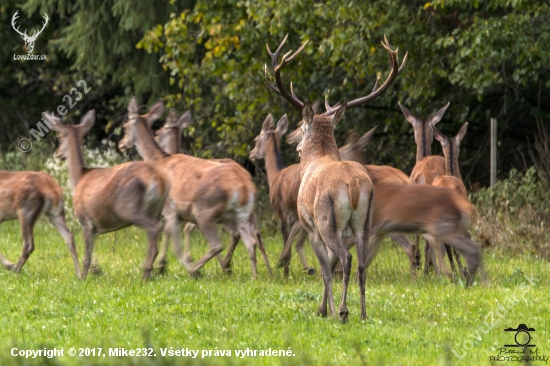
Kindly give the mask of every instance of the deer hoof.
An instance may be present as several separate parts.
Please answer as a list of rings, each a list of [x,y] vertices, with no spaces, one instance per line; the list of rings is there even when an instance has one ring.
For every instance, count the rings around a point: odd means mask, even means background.
[[[305,266],[304,271],[307,275],[315,275],[316,273],[316,272],[315,268],[311,267],[306,267]]]
[[[340,321],[343,325],[344,324],[348,322],[348,317],[349,313],[346,309],[345,311],[340,311],[339,313]]]

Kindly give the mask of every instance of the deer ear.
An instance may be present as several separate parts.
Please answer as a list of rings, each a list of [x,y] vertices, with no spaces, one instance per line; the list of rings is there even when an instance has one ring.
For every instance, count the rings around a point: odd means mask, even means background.
[[[333,129],[337,124],[340,120],[341,120],[345,113],[347,108],[347,102],[343,102],[343,103],[340,107],[332,117],[331,122],[332,120]]]
[[[88,111],[85,116],[81,118],[80,124],[78,125],[79,131],[80,136],[84,136],[92,128],[95,123],[96,119],[95,110],[91,109],[93,110]]]
[[[410,122],[415,130],[422,124],[422,121],[420,120],[409,111],[405,106],[400,103],[398,103],[407,121]]]
[[[42,115],[45,121],[49,124],[50,124],[52,129],[57,132],[61,132],[65,129],[65,125],[61,122],[60,118],[54,116],[54,114],[48,111],[42,113]]]
[[[304,123],[309,126],[313,121],[314,117],[314,112],[312,106],[306,100],[302,109],[302,112]]]
[[[361,137],[357,142],[357,145],[362,148],[365,147],[372,138],[373,137],[378,126],[379,125],[377,125],[362,136]]]
[[[463,124],[463,125],[456,136],[455,137],[456,140],[460,143],[464,137],[467,131],[468,123],[469,122],[467,122]]]
[[[190,111],[186,111],[179,119],[176,124],[177,124],[178,128],[182,130],[190,126],[192,122],[191,113]]]
[[[301,127],[299,127],[287,135],[287,143],[292,144],[298,144],[301,142],[302,138],[302,132]]]
[[[426,123],[429,123],[430,125],[434,125],[440,121],[450,104],[450,102],[448,102],[445,106],[431,116],[426,120]]]
[[[431,127],[435,137],[441,144],[443,147],[447,145],[448,143],[448,138],[434,126],[435,125],[430,124]]]
[[[142,116],[146,121],[148,126],[151,127],[154,122],[161,117],[164,112],[164,103],[161,99],[152,107],[146,115]]]
[[[273,114],[269,114],[262,124],[262,132],[267,132],[272,130],[273,129],[274,119],[272,115]]]
[[[132,96],[127,109],[128,111],[128,118],[131,119],[138,117],[139,113],[139,107],[136,99],[135,96]]]
[[[177,119],[176,111],[175,109],[171,109],[167,117],[166,116],[165,126],[168,127],[173,127],[176,123],[176,117]]]
[[[287,132],[288,128],[288,119],[286,115],[286,113],[278,122],[276,127],[276,131],[278,135],[279,139],[280,139],[282,135],[283,135]]]

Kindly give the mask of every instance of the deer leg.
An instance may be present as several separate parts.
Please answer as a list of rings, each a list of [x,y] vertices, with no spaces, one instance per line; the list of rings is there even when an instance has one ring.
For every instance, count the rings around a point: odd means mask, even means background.
[[[263,241],[260,234],[258,230],[256,230],[256,236],[258,244],[258,247],[264,259],[264,261],[266,264],[267,269],[270,276],[274,276],[273,275],[269,262],[269,261],[265,248]]]
[[[279,258],[278,262],[277,267],[285,267],[285,276],[288,276],[288,269],[291,258],[292,248],[292,244],[295,238],[301,227],[299,220],[293,223],[290,233],[288,233],[288,229],[289,223],[281,223],[281,230],[283,234],[284,246]]]
[[[387,235],[395,242],[403,248],[408,257],[409,261],[410,273],[411,277],[415,278],[416,276],[415,248],[415,244],[411,242],[408,238],[402,235],[394,234]]]
[[[346,323],[348,319],[349,312],[347,306],[347,295],[351,270],[352,256],[350,252],[346,249],[344,247],[341,242],[341,238],[336,233],[333,235],[329,235],[329,237],[325,237],[326,242],[330,241],[332,245],[329,246],[332,252],[336,252],[339,259],[342,264],[343,272],[343,286],[341,299],[339,307],[339,315],[341,323]]]
[[[448,277],[452,276],[450,271],[445,262],[444,257],[445,257],[444,252],[444,247],[441,241],[436,238],[430,234],[423,234],[428,243],[430,247],[430,251],[432,256],[436,255],[436,258],[432,258],[432,260],[436,276],[440,276],[442,273]]]
[[[191,276],[193,277],[197,275],[199,270],[210,260],[217,255],[223,250],[223,246],[221,241],[217,233],[217,226],[215,222],[209,222],[205,220],[205,222],[197,222],[200,231],[202,232],[210,246],[210,248],[207,253],[202,256],[197,262],[193,263],[186,261],[181,262],[186,268]]]
[[[331,315],[335,315],[335,310],[332,292],[332,274],[330,267],[327,249],[325,245],[317,233],[310,233],[310,242],[319,262],[322,274],[324,285],[324,287],[322,299],[318,309],[318,315],[325,317],[327,316],[327,302],[328,300]]]
[[[462,237],[458,235],[453,236],[449,235],[445,240],[452,246],[459,251],[460,254],[463,255],[466,261],[466,267],[464,275],[466,279],[466,286],[472,285],[475,274],[477,270],[480,266],[481,262],[480,246],[476,243],[468,239]]]
[[[183,255],[190,261],[192,261],[191,250],[190,245],[191,247],[190,241],[191,233],[194,228],[195,228],[195,224],[189,222],[185,224],[184,231],[184,250]]]
[[[148,253],[147,258],[144,264],[144,268],[143,272],[142,281],[145,282],[151,275],[155,259],[159,252],[157,243],[159,234],[162,230],[162,224],[151,219],[149,219],[145,227],[147,232],[148,244]]]
[[[254,233],[255,233],[250,226],[249,222],[240,222],[238,226],[239,233],[246,247],[251,261],[252,271],[252,278],[256,279],[257,275],[257,271],[256,248],[257,244]]]
[[[226,273],[230,273],[232,272],[231,267],[231,262],[234,251],[241,237],[237,230],[234,228],[228,228],[229,231],[231,236],[231,241],[230,246],[227,251],[225,256],[220,263],[221,263],[222,267],[222,270]]]
[[[296,243],[296,249],[305,272],[309,275],[314,275],[315,273],[315,268],[311,267],[309,267],[309,265],[305,256],[304,249],[304,245],[307,235],[306,231],[300,226],[298,233],[298,237]]]
[[[73,262],[75,269],[77,279],[81,277],[80,267],[74,241],[74,236],[71,232],[66,225],[64,209],[61,209],[61,212],[57,214],[53,214],[49,215],[49,220],[63,238],[70,252]]]
[[[419,247],[420,241],[420,236],[418,235],[414,235],[414,245],[415,263],[416,269],[421,269],[421,264],[420,245]]]
[[[447,254],[448,259],[449,259],[451,270],[452,273],[454,273],[456,269],[455,268],[453,256],[453,252],[452,247],[446,244],[444,244],[444,247]]]
[[[167,251],[169,244],[170,236],[169,231],[167,231],[165,226],[164,233],[164,237],[162,241],[158,258],[159,270],[160,273],[165,273],[167,261],[166,260]]]
[[[93,229],[83,224],[82,229],[85,242],[85,250],[83,262],[83,267],[81,277],[81,279],[85,280],[90,266],[94,243],[94,234]]]
[[[10,261],[0,254],[0,262],[5,268],[9,270],[13,270],[14,266]],[[0,221],[0,225],[2,222],[3,221]]]
[[[368,247],[369,239],[370,225],[369,221],[365,227],[367,230],[360,231],[355,233],[356,250],[357,254],[358,266],[358,275],[360,291],[361,309],[361,320],[366,320],[367,316],[366,311],[365,290],[366,282],[366,269],[365,265],[366,259],[366,252]]]
[[[21,269],[24,265],[28,259],[30,255],[34,250],[34,243],[33,230],[35,222],[39,215],[42,204],[38,205],[34,205],[31,209],[24,208],[19,210],[18,214],[20,223],[20,226],[24,243],[21,255],[13,270],[15,273],[19,273]]]

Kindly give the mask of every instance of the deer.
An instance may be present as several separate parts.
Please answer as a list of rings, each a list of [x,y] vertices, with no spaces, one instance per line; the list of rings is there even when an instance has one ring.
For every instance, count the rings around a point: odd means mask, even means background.
[[[364,148],[373,137],[377,127],[376,126],[360,137],[350,134],[347,139],[346,144],[339,148],[339,152],[340,156],[343,161],[355,161],[364,165],[373,183],[375,191],[377,187],[382,184],[409,184],[408,176],[400,170],[389,166],[378,166],[365,164],[366,159],[362,152]],[[409,260],[409,264],[410,274],[413,278],[416,277],[415,250],[414,243],[402,235],[393,233],[387,235],[395,242],[403,248]],[[301,141],[301,129],[299,128],[289,135],[287,139],[288,143],[299,144]],[[281,256],[283,260],[290,261],[290,251],[292,240],[290,243],[286,243]],[[334,270],[337,258],[331,255],[331,268]],[[331,108],[326,102],[325,104],[327,111]],[[348,241],[352,245],[354,241]]]
[[[123,125],[124,137],[119,143],[119,147],[123,152],[135,147],[140,155],[145,161],[154,162],[155,166],[168,177],[171,187],[167,204],[163,210],[166,234],[173,238],[175,252],[180,262],[187,270],[190,276],[195,277],[199,275],[199,270],[211,259],[216,256],[223,270],[227,271],[230,256],[225,262],[218,254],[224,249],[217,232],[217,224],[222,224],[229,232],[238,234],[245,244],[251,261],[253,278],[257,278],[256,246],[259,246],[270,275],[271,273],[268,258],[262,243],[257,240],[257,231],[254,213],[256,190],[249,173],[237,164],[206,160],[182,154],[168,155],[157,144],[151,130],[152,123],[161,116],[164,110],[164,105],[162,101],[157,102],[146,115],[140,116],[137,100],[133,96],[128,106],[128,121]],[[210,250],[194,263],[189,258],[182,255],[179,237],[180,226],[183,221],[195,223],[210,245]],[[161,257],[160,264],[165,263],[165,258]]]
[[[445,175],[445,161],[443,157],[431,155],[431,147],[433,140],[433,132],[430,126],[437,124],[442,118],[451,103],[449,101],[447,104],[429,117],[424,120],[417,117],[401,103],[398,103],[407,121],[413,126],[414,132],[414,136],[417,148],[416,155],[416,162],[410,176],[410,184],[426,184],[431,185],[437,177]],[[433,258],[430,252],[430,247],[426,244],[424,273],[427,273],[431,264],[433,264]],[[453,255],[450,247],[445,246],[452,270],[454,271],[454,266]],[[420,267],[420,254],[418,250],[416,262]],[[416,248],[418,248],[418,240],[416,240]]]
[[[167,117],[164,126],[155,132],[155,139],[158,145],[163,151],[169,155],[179,154],[183,153],[181,146],[183,130],[190,126],[192,122],[190,111],[186,112],[178,118],[175,109],[171,109]],[[183,256],[192,262],[190,238],[192,230],[197,226],[191,222],[187,222],[183,229],[184,233]],[[233,251],[240,239],[239,232],[230,232],[232,240],[229,249],[225,258],[220,263],[226,264],[224,269],[227,273],[231,271],[231,259]],[[231,159],[225,158],[220,159],[209,159],[212,161],[222,163],[234,163],[236,169],[240,169],[243,174],[247,174],[243,167]],[[168,237],[167,235],[161,249],[160,258],[166,258],[166,252],[168,245]],[[256,235],[262,255],[266,256],[263,251],[264,245],[259,231]],[[161,270],[165,269],[164,263],[160,265]]]
[[[28,54],[31,54],[33,51],[36,39],[42,32],[45,28],[48,23],[49,17],[45,13],[43,17],[45,21],[42,24],[42,28],[38,31],[34,30],[31,36],[27,36],[27,29],[23,32],[19,31],[19,26],[16,27],[16,20],[19,18],[18,11],[16,11],[12,18],[11,23],[13,29],[21,36],[25,43],[25,47]]]
[[[59,146],[55,154],[56,158],[67,161],[70,185],[73,195],[73,206],[74,212],[81,226],[85,242],[85,251],[81,279],[85,280],[90,267],[95,236],[119,230],[133,225],[144,228],[147,233],[148,247],[146,259],[144,263],[142,281],[149,279],[158,250],[157,240],[163,226],[160,219],[160,215],[167,199],[170,186],[165,175],[147,162],[129,162],[108,168],[87,168],[84,163],[81,147],[85,136],[95,124],[96,119],[95,110],[91,110],[84,115],[78,125],[66,125],[52,113],[46,112],[42,114],[44,118],[58,134]]]
[[[431,125],[434,135],[441,144],[443,151],[445,163],[445,174],[434,179],[432,185],[437,186],[447,187],[454,190],[463,197],[467,199],[467,192],[462,180],[458,163],[458,159],[460,144],[467,131],[468,124],[466,121],[460,129],[457,135],[453,138],[449,138],[436,128],[435,125]]]
[[[80,268],[73,235],[66,225],[63,193],[61,188],[55,180],[45,172],[26,171],[14,172],[0,170],[0,223],[18,219],[23,240],[23,248],[20,258],[15,265],[0,254],[0,261],[5,268],[18,274],[35,248],[34,243],[34,225],[43,213],[47,215],[48,219],[64,240],[70,252],[75,268],[76,276],[80,277]]]
[[[280,221],[282,235],[285,249],[281,255],[278,266],[284,268],[284,275],[288,278],[292,243],[297,235],[296,249],[305,272],[310,275],[316,274],[314,268],[310,267],[305,256],[303,246],[307,234],[299,222],[297,208],[297,198],[300,185],[300,164],[293,164],[285,168],[280,155],[280,141],[288,128],[288,119],[285,114],[278,122],[274,130],[274,118],[270,113],[263,123],[261,132],[255,139],[255,147],[250,151],[249,156],[252,161],[263,159],[265,164],[271,204]]]
[[[294,54],[291,50],[279,59],[279,55],[288,38],[288,34],[273,54],[266,43],[267,51],[271,58],[276,86],[269,78],[266,65],[264,69],[269,88],[282,96],[303,113],[302,139],[297,148],[300,156],[300,171],[301,181],[297,201],[298,218],[308,234],[311,245],[320,264],[324,285],[323,296],[317,312],[322,316],[327,316],[327,301],[331,316],[336,314],[332,290],[332,274],[329,261],[329,250],[339,258],[343,268],[343,291],[338,311],[340,322],[348,322],[347,293],[351,269],[352,255],[344,245],[343,238],[349,232],[353,233],[356,243],[361,304],[361,319],[366,319],[365,298],[365,261],[369,238],[374,195],[373,184],[364,166],[356,162],[341,161],[334,135],[334,129],[342,118],[347,108],[352,108],[377,98],[390,86],[404,65],[400,67],[396,51],[391,49],[385,37],[382,45],[387,51],[390,59],[391,71],[383,84],[379,88],[377,84],[369,95],[336,106],[323,114],[315,114],[309,102],[300,100],[293,91],[292,84],[289,93],[282,83],[280,72],[282,68],[296,57],[307,46],[307,40]]]

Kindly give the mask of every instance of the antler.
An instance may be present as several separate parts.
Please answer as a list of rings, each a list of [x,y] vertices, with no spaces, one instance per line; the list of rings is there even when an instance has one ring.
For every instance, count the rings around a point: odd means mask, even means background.
[[[275,52],[272,53],[267,43],[266,44],[267,51],[272,60],[272,65],[275,75],[276,87],[270,80],[270,76],[267,71],[267,65],[265,65],[264,70],[267,83],[268,81],[268,86],[274,91],[282,96],[298,109],[303,109],[304,104],[296,95],[293,90],[292,81],[290,85],[290,95],[283,85],[280,74],[282,67],[291,61],[304,49],[308,42],[307,40],[293,55],[291,50],[282,56],[280,63],[277,63],[281,51],[288,38],[288,33]]]
[[[30,38],[36,39],[38,36],[45,28],[48,23],[48,21],[49,19],[47,14],[44,14],[45,22],[43,22],[43,26],[41,30],[37,32],[38,31],[34,30],[32,36]]]
[[[382,45],[388,52],[390,59],[391,70],[385,82],[377,89],[380,74],[378,74],[373,91],[368,95],[351,101],[347,103],[347,109],[352,108],[372,100],[381,95],[391,84],[402,71],[406,63],[408,52],[404,56],[401,66],[399,66],[398,57],[398,47],[394,52],[391,48],[385,34],[382,43]],[[341,106],[330,107],[328,100],[329,93],[327,92],[325,103],[326,110],[325,115],[333,115]]]
[[[26,29],[25,32],[23,33],[19,31],[19,27],[18,25],[16,29],[16,21],[18,17],[19,19],[18,11],[18,9],[13,16],[12,19],[11,24],[13,28],[16,32],[22,36],[27,37],[29,36],[26,33]]]

